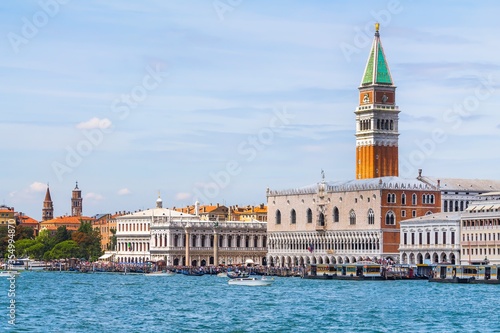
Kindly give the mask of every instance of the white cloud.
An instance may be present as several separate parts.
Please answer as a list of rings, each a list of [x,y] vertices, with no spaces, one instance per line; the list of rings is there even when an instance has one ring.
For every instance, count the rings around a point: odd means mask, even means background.
[[[33,182],[29,187],[29,192],[42,192],[46,190],[47,186],[46,184],[39,182]]]
[[[131,193],[131,191],[127,188],[122,188],[124,189],[120,189],[117,193],[119,195],[127,195]]]
[[[88,121],[79,123],[76,127],[79,129],[97,129],[95,128],[104,129],[110,128],[112,124],[110,120],[107,118],[100,119],[96,117],[89,119]]]
[[[185,200],[191,198],[191,193],[184,192],[180,192],[178,193],[177,193],[175,197],[177,201],[178,200]]]
[[[85,195],[85,199],[96,201],[100,201],[104,199],[104,198],[101,194],[90,192]]]

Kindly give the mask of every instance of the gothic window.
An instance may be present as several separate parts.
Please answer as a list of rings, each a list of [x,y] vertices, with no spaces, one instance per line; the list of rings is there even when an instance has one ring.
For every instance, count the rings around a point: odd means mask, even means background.
[[[291,224],[296,224],[296,211],[293,209],[292,208],[290,215],[290,220]]]
[[[349,217],[350,225],[355,225],[356,223],[356,215],[354,211],[355,210],[351,210],[349,214]]]
[[[312,217],[312,210],[309,208],[307,211],[307,223],[312,223],[313,218]]]
[[[319,221],[318,221],[320,226],[325,226],[325,221],[324,214],[322,213],[320,213],[319,217]]]
[[[334,207],[333,212],[333,222],[339,222],[339,211],[337,207]]]
[[[396,203],[396,195],[394,194],[389,193],[387,196],[387,202],[390,203]]]
[[[277,210],[276,213],[275,220],[276,224],[281,224],[281,214],[280,210]]]
[[[417,196],[414,192],[412,195],[412,205],[417,205]]]
[[[370,208],[368,212],[368,224],[369,224],[373,225],[374,223],[374,213],[372,209]]]
[[[390,120],[390,130],[393,130],[394,129],[394,125],[393,120]]]
[[[395,225],[395,215],[392,211],[388,211],[385,218],[385,224],[388,225]]]
[[[403,193],[401,196],[401,203],[402,205],[406,205],[406,195]]]

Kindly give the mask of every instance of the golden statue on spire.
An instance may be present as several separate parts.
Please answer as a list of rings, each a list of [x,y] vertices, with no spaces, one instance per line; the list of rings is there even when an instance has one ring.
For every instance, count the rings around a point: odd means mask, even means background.
[[[381,25],[377,22],[376,24],[375,22],[375,31],[378,32],[379,30],[379,26]]]

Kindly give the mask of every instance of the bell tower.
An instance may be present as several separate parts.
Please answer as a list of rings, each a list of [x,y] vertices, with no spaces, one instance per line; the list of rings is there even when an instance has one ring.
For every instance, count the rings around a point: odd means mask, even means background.
[[[76,182],[76,184],[75,188],[72,192],[71,205],[72,216],[81,216],[82,214],[82,202],[83,200],[81,196],[81,191],[78,187],[78,182]]]
[[[47,184],[47,189],[45,197],[43,204],[42,215],[42,221],[45,221],[53,219],[53,201],[52,203],[49,187]]]
[[[359,105],[355,111],[356,119],[356,179],[377,178],[387,176],[398,176],[398,129],[399,109],[395,101],[395,93],[396,87],[393,82],[380,39],[379,24],[375,23],[375,35],[360,87],[359,88]]]

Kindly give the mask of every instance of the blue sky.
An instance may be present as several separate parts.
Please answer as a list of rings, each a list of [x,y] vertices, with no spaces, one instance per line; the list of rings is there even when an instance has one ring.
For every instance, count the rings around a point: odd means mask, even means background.
[[[2,202],[39,220],[46,186],[49,182],[56,215],[70,213],[70,194],[77,180],[84,195],[84,215],[152,207],[159,190],[166,206],[184,206],[195,201],[241,205],[265,203],[266,188],[281,189],[302,186],[320,181],[322,168],[330,181],[354,179],[354,114],[359,86],[373,36],[373,23],[379,20],[382,41],[397,91],[397,103],[400,108],[400,176],[415,177],[419,167],[429,176],[498,179],[499,157],[494,147],[500,143],[500,117],[497,108],[500,74],[499,5],[496,1],[469,2],[465,1],[420,2],[414,1],[250,1],[244,0],[186,1],[95,1],[43,0],[39,1],[11,1],[0,4],[1,92],[2,132],[0,191]]]

